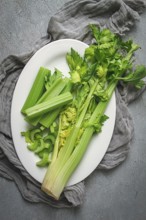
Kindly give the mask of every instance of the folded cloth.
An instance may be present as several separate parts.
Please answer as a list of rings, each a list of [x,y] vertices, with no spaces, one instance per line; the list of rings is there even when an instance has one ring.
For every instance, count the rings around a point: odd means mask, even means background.
[[[15,182],[23,197],[28,201],[36,203],[40,202],[45,203],[58,208],[65,207],[71,207],[80,205],[84,200],[85,186],[84,181],[73,186],[67,187],[64,190],[59,201],[56,201],[44,193],[40,189],[40,184],[29,175],[22,165],[17,156],[14,147],[11,134],[10,123],[10,118],[11,102],[14,89],[22,70],[27,62],[38,49],[52,41],[62,38],[74,38],[89,43],[91,42],[91,35],[88,28],[88,23],[93,23],[101,27],[105,27],[109,28],[114,32],[120,35],[124,35],[125,32],[130,30],[135,24],[146,5],[145,5],[144,0],[110,0],[112,1],[104,0],[72,0],[65,4],[50,20],[48,27],[48,35],[37,42],[36,46],[32,52],[23,56],[10,56],[3,60],[0,66],[0,175]],[[120,85],[116,92],[116,105],[117,103],[116,121],[113,135],[108,149],[103,159],[97,168],[98,169],[111,169],[122,163],[126,158],[129,151],[129,145],[134,133],[134,128],[132,118],[127,108],[128,103],[136,99],[144,90],[144,89],[138,92],[132,88],[124,87],[124,85]]]

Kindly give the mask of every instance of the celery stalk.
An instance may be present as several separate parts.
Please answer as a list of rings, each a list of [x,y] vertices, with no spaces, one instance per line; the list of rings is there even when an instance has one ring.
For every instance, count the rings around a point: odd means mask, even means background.
[[[83,134],[78,145],[76,147],[72,153],[68,158],[64,164],[65,165],[61,165],[61,168],[56,166],[54,169],[49,169],[51,170],[55,173],[57,173],[57,175],[52,175],[51,179],[49,176],[49,171],[48,173],[48,177],[47,174],[42,185],[42,190],[44,191],[55,198],[55,199],[59,199],[61,193],[69,179],[72,174],[78,165],[84,155],[90,140],[94,132],[94,128],[91,126],[85,129]],[[96,122],[100,121],[100,118],[104,113],[110,100],[113,93],[117,85],[118,81],[119,80],[115,79],[110,82],[107,89],[107,93],[109,97],[110,98],[106,101],[100,101],[96,108],[95,109],[89,121],[89,124],[93,124],[96,119]],[[132,48],[127,55],[123,60],[123,64],[127,59],[130,60],[132,56],[132,54],[135,50],[135,47],[134,49]],[[125,70],[125,65],[124,68],[117,72],[117,76],[119,77],[123,74]],[[63,154],[61,158],[60,156],[60,162],[63,158],[64,160]],[[49,180],[50,182],[46,181]]]
[[[53,122],[57,117],[59,114],[62,108],[59,108],[51,112],[44,114],[39,121],[39,123],[43,125],[44,127],[48,128]],[[72,85],[70,81],[68,80],[70,79],[66,79],[65,83],[66,82],[67,82],[65,86],[61,92],[61,94],[65,93],[66,92],[70,92]]]
[[[52,196],[56,199],[59,199],[61,193],[67,182],[75,169],[79,163],[85,152],[89,142],[93,134],[94,130],[92,126],[85,129],[85,130],[81,138],[79,143],[76,147],[74,151],[73,150],[74,144],[75,146],[75,141],[76,139],[72,141],[73,136],[77,131],[78,133],[81,125],[80,120],[75,124],[79,126],[80,127],[74,126],[73,131],[69,137],[71,141],[71,142],[67,140],[62,150],[59,154],[58,157],[54,163],[50,165],[50,166],[47,171],[42,184],[42,190]],[[95,109],[89,121],[89,125],[90,124],[94,123],[95,119],[97,122],[97,116],[99,121],[101,119],[100,118],[104,113],[107,107],[109,101],[117,84],[118,80],[115,79],[110,82],[107,88],[107,92],[109,99],[106,101],[100,101],[96,108]],[[130,51],[127,55],[124,60],[129,59],[131,58],[132,54],[133,51]],[[117,75],[120,76],[125,71],[124,67],[121,71],[117,72]],[[94,92],[93,87],[91,88],[89,95],[90,95],[92,89]],[[83,121],[83,117],[82,113],[80,117]],[[84,113],[85,109],[83,109]]]
[[[67,78],[63,79],[62,78],[58,78],[51,86],[41,97],[38,101],[37,104],[39,104],[43,102],[60,94],[68,82],[68,79]],[[29,119],[31,118],[26,117],[26,121],[28,121],[31,125],[36,126],[41,120],[41,119],[45,118],[46,115],[48,115],[48,113],[38,117],[33,118]],[[50,118],[48,119],[52,118],[51,122],[52,121],[53,122],[56,117],[56,115],[53,111],[52,115],[54,116],[46,118],[45,122],[47,122],[47,119]],[[50,122],[48,128],[51,125]],[[50,113],[49,111],[49,115],[50,116],[51,111]],[[58,112],[58,109],[55,111]],[[43,125],[46,127],[48,126]],[[42,123],[41,123],[42,125],[44,124]]]
[[[72,152],[74,148],[81,126],[81,125],[83,121],[89,105],[92,98],[94,92],[98,83],[98,81],[97,79],[92,87],[85,102],[83,110],[80,115],[70,134],[67,138],[66,142],[63,148],[60,152],[58,156],[58,157],[55,162],[50,165],[46,173],[43,183],[42,188],[44,191],[48,189],[46,188],[51,185],[55,179],[62,168],[64,164],[65,164]]]
[[[59,199],[60,195],[67,183],[72,174],[78,165],[82,158],[85,152],[93,134],[94,129],[92,128],[94,127],[88,127],[90,128],[86,128],[78,146],[75,149],[71,155],[68,159],[64,166],[62,168],[59,174],[56,178],[53,184],[52,183],[52,188],[46,188],[43,184],[42,186],[42,190],[46,192],[48,194],[52,196],[57,200]],[[49,185],[49,182],[48,183]]]
[[[59,199],[60,195],[62,191],[75,169],[78,165],[82,158],[86,150],[94,131],[94,129],[92,126],[86,128],[81,138],[79,143],[74,150],[70,156],[68,153],[66,161],[64,158],[66,156],[64,151],[66,150],[67,152],[67,149],[63,148],[58,157],[58,163],[56,163],[56,166],[51,165],[47,172],[42,185],[42,190],[44,191],[55,198],[55,199]],[[102,101],[98,104],[91,117],[89,121],[89,123],[93,124],[96,119],[97,121],[97,116],[100,115],[98,119],[99,120],[101,119],[100,118],[104,113],[107,107],[109,100],[105,102]],[[109,95],[109,97],[111,97],[115,88],[117,84],[117,81],[114,81],[114,82],[110,84],[107,90]],[[75,134],[76,133],[80,132],[79,131],[76,126],[74,129]],[[69,149],[69,143],[67,143]],[[74,140],[72,143],[74,144]],[[64,159],[65,161],[63,164]],[[73,135],[73,133],[70,134]],[[50,174],[50,179],[49,177]]]
[[[43,115],[39,121],[39,123],[43,125],[44,127],[49,128],[50,126],[53,122],[54,120],[55,122],[55,120],[59,114],[62,108],[63,107],[59,107],[61,108],[55,109],[54,110],[47,113]]]
[[[39,71],[34,81],[30,91],[24,104],[21,110],[22,113],[24,113],[24,112],[27,108],[32,107],[35,103],[36,105],[36,103],[41,96],[44,90],[45,78],[44,76],[50,72],[49,70],[43,67],[40,67]]]
[[[68,79],[64,79],[64,81],[62,78],[58,78],[52,85],[47,91],[46,89],[46,91],[43,95],[38,101],[37,104],[41,103],[48,100],[49,98],[54,97],[59,94],[60,94],[60,93],[63,89],[68,81]]]
[[[50,98],[48,101],[40,103],[41,104],[36,104],[36,105],[25,110],[24,112],[28,118],[33,118],[44,114],[45,113],[57,108],[66,104],[70,102],[72,99],[73,98],[70,92],[67,92],[61,95],[59,95],[53,98]]]

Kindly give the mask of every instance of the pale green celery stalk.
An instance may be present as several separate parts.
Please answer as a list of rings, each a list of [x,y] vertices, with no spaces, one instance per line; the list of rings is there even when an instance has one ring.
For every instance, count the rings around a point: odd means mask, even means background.
[[[24,113],[25,109],[26,109],[33,106],[34,105],[35,105],[38,100],[42,95],[44,91],[45,79],[45,75],[49,73],[50,71],[47,69],[43,67],[40,67],[39,72],[38,72],[36,77],[31,88],[29,93],[23,106],[21,110],[22,113]]]
[[[59,125],[58,134],[55,142],[52,158],[52,163],[54,163],[58,155],[59,151],[59,138],[61,127],[61,117],[59,117]],[[72,89],[72,85],[71,81],[67,84],[66,88],[62,91],[65,92],[70,91]],[[58,114],[60,113],[61,109],[60,110]]]
[[[51,98],[48,100],[39,104],[36,104],[36,105],[25,110],[25,114],[26,114],[28,118],[33,118],[44,114],[45,113],[57,108],[58,108],[64,105],[69,103],[73,98],[71,93],[70,92],[66,92],[66,93],[59,95],[53,98]]]
[[[60,112],[62,108],[63,107],[59,107],[61,108],[55,109],[54,110],[47,113],[42,116],[39,122],[40,124],[47,128],[49,128],[51,124],[55,121]]]
[[[80,129],[86,113],[94,92],[98,83],[98,80],[96,80],[89,93],[85,102],[83,110],[78,118],[76,123],[71,131],[69,136],[67,138],[64,146],[60,151],[56,160],[49,166],[42,184],[42,190],[47,192],[48,191],[48,187],[51,187],[54,181],[65,163],[68,159],[72,152],[74,148]]]
[[[49,128],[50,126],[57,117],[62,109],[63,108],[59,108],[51,112],[44,114],[39,121],[39,123],[43,125],[44,127]],[[66,92],[70,92],[72,87],[72,84],[70,80],[68,79],[65,81],[67,82],[65,86],[61,92],[61,94],[65,93]]]
[[[55,142],[53,153],[52,157],[52,161],[51,161],[53,164],[56,159],[58,154],[59,148],[59,138],[61,127],[61,117],[59,117],[59,127],[57,136]]]
[[[62,78],[58,78],[50,87],[47,91],[46,89],[46,91],[38,101],[37,104],[41,103],[48,100],[48,99],[57,95],[60,94],[61,90],[62,91],[66,84],[68,80],[67,78],[63,79]]]
[[[85,152],[93,134],[94,129],[92,128],[94,127],[89,127],[88,129],[87,127],[80,141],[80,143],[75,149],[71,155],[68,159],[64,166],[62,168],[59,174],[54,182],[54,184],[51,189],[46,187],[45,192],[51,196],[52,196],[57,200],[59,199],[60,195],[61,194],[69,179],[78,165],[82,158]]]
[[[85,130],[81,138],[77,148],[74,152],[73,150],[76,139],[76,131],[78,134],[79,128],[75,126],[70,136],[69,134],[70,141],[67,139],[65,146],[61,150],[59,153],[58,157],[55,162],[50,165],[47,171],[42,184],[42,189],[43,191],[57,199],[59,199],[59,197],[63,189],[79,162],[82,157],[93,134],[94,130],[94,129],[89,127],[85,129]],[[102,100],[97,106],[92,115],[92,116],[89,121],[89,124],[93,124],[95,120],[97,123],[97,116],[102,116],[108,104],[108,101],[103,102]],[[114,80],[108,85],[107,92],[109,98],[110,98],[117,85],[118,80]],[[126,59],[129,60],[131,59],[133,53],[137,48],[138,47],[134,45],[134,46],[125,57],[123,60],[123,64]],[[118,72],[117,71],[117,76],[121,76],[126,69],[128,67],[125,67]],[[72,157],[71,155],[72,152]],[[77,155],[77,160],[76,158]]]
[[[70,177],[78,165],[82,158],[85,152],[90,141],[92,136],[93,136],[94,130],[93,126],[86,128],[81,138],[79,143],[71,154],[63,165],[59,163],[61,168],[56,168],[55,172],[57,172],[57,175],[55,175],[55,178],[53,178],[53,182],[49,182],[52,180],[51,178],[49,179],[46,175],[46,178],[44,182],[43,181],[42,190],[44,191],[48,194],[52,196],[56,199],[59,199],[61,193],[68,181]],[[104,102],[102,101],[98,104],[91,117],[89,121],[89,124],[91,124],[95,122],[96,121],[97,123],[97,116],[100,115],[98,119],[99,121],[100,119],[100,118],[104,113],[107,107],[108,103],[110,99],[109,100]],[[116,81],[112,83],[109,86],[108,90],[107,90],[109,97],[111,97],[116,86],[117,82]],[[63,153],[60,157],[60,162],[59,160],[60,163],[63,158]],[[53,173],[54,171],[53,169],[53,171],[51,170]],[[59,173],[58,171],[59,169]]]
[[[54,97],[60,94],[68,82],[68,79],[67,78],[63,79],[62,78],[58,78],[50,87],[41,97],[36,104],[39,104],[43,102],[48,100],[49,99]],[[33,118],[29,119],[31,118],[26,117],[26,121],[28,121],[28,123],[34,126],[36,126],[40,121],[42,117],[43,116],[38,116],[40,117]],[[53,114],[54,118],[53,116],[52,119],[56,118],[54,112]],[[44,114],[43,118],[45,116]]]

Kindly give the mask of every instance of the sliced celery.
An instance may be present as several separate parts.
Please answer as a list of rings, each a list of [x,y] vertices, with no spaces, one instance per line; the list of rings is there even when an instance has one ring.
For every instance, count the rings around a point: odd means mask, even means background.
[[[41,167],[45,167],[46,166],[51,162],[52,158],[52,152],[48,154],[46,151],[46,153],[44,152],[41,160],[36,163],[37,166]]]
[[[61,107],[57,109],[54,109],[54,110],[47,113],[42,116],[39,122],[41,124],[47,128],[51,127],[50,126],[57,117],[59,114],[62,108]]]
[[[59,94],[60,94],[61,90],[62,91],[66,84],[68,80],[67,78],[63,79],[62,78],[58,78],[50,87],[43,95],[38,101],[37,104],[41,103],[48,100],[49,98],[54,97]]]
[[[59,114],[62,108],[59,108],[55,110],[54,111],[44,114],[39,121],[39,123],[46,127],[46,128],[50,127],[50,126],[57,117]],[[66,92],[70,92],[72,87],[72,85],[71,81],[68,80],[66,85],[62,91],[61,90],[61,94],[65,93]]]
[[[48,160],[49,156],[48,153],[44,153],[42,159],[36,163],[37,166],[42,167],[49,165],[48,164]]]
[[[39,104],[45,101],[47,101],[47,100],[56,96],[59,95],[66,85],[68,81],[68,79],[67,78],[63,79],[62,78],[58,78],[50,87],[41,97],[38,101],[37,104]],[[42,117],[42,116],[38,116],[40,117],[32,118],[31,119],[26,117],[25,120],[30,124],[34,126],[36,126],[40,121]],[[46,126],[42,123],[40,123],[46,127],[50,127],[48,126]],[[53,120],[57,117],[52,117]],[[45,114],[44,116],[43,114],[43,118],[47,115]],[[46,118],[45,122],[47,120]]]
[[[48,101],[40,103],[41,104],[36,104],[36,105],[25,110],[25,112],[24,112],[28,118],[32,118],[42,115],[47,112],[52,111],[50,110],[56,109],[64,105],[69,103],[73,98],[70,92],[66,92],[66,93],[59,95],[53,98],[50,98]]]
[[[43,67],[40,67],[39,71],[34,81],[30,91],[24,104],[21,110],[22,113],[24,113],[24,111],[28,108],[32,107],[39,99],[42,95],[44,91],[45,79],[45,75],[50,73],[50,70],[47,69]]]

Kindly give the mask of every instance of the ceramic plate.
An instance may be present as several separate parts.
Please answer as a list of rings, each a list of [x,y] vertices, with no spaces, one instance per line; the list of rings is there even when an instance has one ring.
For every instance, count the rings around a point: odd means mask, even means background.
[[[40,66],[46,67],[53,71],[55,67],[62,71],[65,76],[68,76],[69,69],[66,60],[66,53],[70,51],[71,47],[77,51],[80,55],[84,55],[84,50],[89,46],[84,43],[77,40],[69,39],[65,39],[61,40],[55,41],[45,46],[35,53],[29,61],[23,70],[19,78],[15,88],[12,101],[11,114],[11,127],[13,140],[16,151],[19,158],[21,162],[24,167],[32,177],[41,183],[44,177],[47,168],[40,168],[36,166],[36,163],[39,159],[34,153],[28,150],[23,136],[19,133],[26,130],[28,125],[24,120],[23,116],[20,111],[27,96]],[[102,129],[102,133],[95,135],[92,139],[84,156],[82,160],[70,179],[67,185],[72,185],[77,183],[81,181],[91,174],[99,164],[108,148],[112,135],[114,127],[115,122],[116,108],[115,95],[114,93],[105,113],[110,117],[105,123]]]

